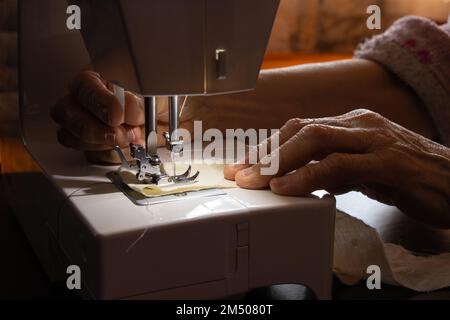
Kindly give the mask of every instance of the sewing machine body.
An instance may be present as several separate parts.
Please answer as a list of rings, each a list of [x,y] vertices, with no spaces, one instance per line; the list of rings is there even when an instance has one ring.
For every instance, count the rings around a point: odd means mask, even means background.
[[[135,205],[106,176],[117,167],[97,166],[87,163],[82,153],[64,148],[57,143],[55,126],[48,115],[48,109],[64,92],[72,77],[91,61],[80,34],[65,29],[65,2],[56,0],[27,0],[20,2],[21,35],[20,40],[21,111],[22,131],[26,146],[42,169],[42,173],[11,177],[10,186],[17,216],[41,262],[52,280],[65,280],[67,265],[78,265],[82,273],[82,292],[86,297],[103,299],[152,298],[218,298],[246,292],[253,288],[282,283],[300,283],[311,287],[319,298],[331,298],[335,198],[326,196],[302,198],[276,196],[268,190],[257,191],[233,189],[196,197],[187,197],[148,205]]]
[[[277,196],[267,190],[259,191],[236,189],[225,190],[217,194],[178,199],[144,206],[135,205],[107,178],[107,174],[118,167],[89,165],[81,153],[61,147],[55,142],[53,125],[41,118],[29,119],[26,128],[34,133],[28,144],[28,148],[46,174],[29,175],[26,179],[13,177],[11,185],[15,192],[12,200],[15,204],[17,217],[28,236],[32,245],[51,279],[65,281],[68,276],[65,272],[68,265],[78,265],[82,273],[82,292],[86,297],[99,299],[178,298],[219,298],[247,292],[252,289],[273,284],[298,283],[311,287],[319,298],[330,298],[334,226],[335,201],[333,197],[318,197],[302,198]],[[59,153],[59,158],[51,157],[52,153]]]
[[[117,167],[89,165],[81,153],[58,146],[52,137],[54,128],[48,123],[48,130],[37,130],[43,127],[42,119],[30,120],[27,127],[35,133],[27,146],[47,175],[30,176],[26,179],[12,179],[12,188],[17,191],[15,199],[17,217],[27,234],[32,245],[51,279],[64,281],[69,276],[64,272],[69,265],[78,265],[82,273],[82,292],[87,298],[105,299],[150,298],[173,299],[177,298],[200,299],[226,297],[247,292],[251,289],[274,284],[297,283],[310,287],[319,298],[327,299],[331,297],[331,272],[332,268],[335,202],[333,197],[315,198],[280,197],[267,190],[259,191],[232,189],[213,195],[188,198],[142,206],[135,205],[105,176]],[[48,151],[59,153],[59,158],[50,157]],[[27,202],[18,194],[27,194]],[[47,143],[41,144],[44,135]]]
[[[149,96],[157,96],[219,94],[254,89],[280,0],[154,0],[150,1],[134,0],[111,0],[107,1],[79,0],[69,0],[68,3],[78,5],[82,12],[82,25],[80,31],[93,66],[104,78],[113,81],[138,94]]]

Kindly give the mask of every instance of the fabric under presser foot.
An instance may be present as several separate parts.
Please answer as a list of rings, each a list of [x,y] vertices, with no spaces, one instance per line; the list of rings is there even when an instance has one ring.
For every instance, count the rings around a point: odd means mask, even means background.
[[[146,197],[159,197],[187,192],[211,189],[221,189],[236,188],[236,182],[224,179],[223,174],[223,165],[213,164],[194,164],[176,163],[175,169],[172,162],[163,164],[165,172],[170,172],[174,169],[176,170],[175,174],[180,174],[186,171],[191,165],[191,172],[195,172],[199,171],[200,173],[195,182],[184,184],[185,183],[177,184],[175,183],[158,185],[154,184],[143,184],[138,181],[136,177],[136,173],[132,170],[122,167],[118,170],[123,183],[133,190],[141,194]]]

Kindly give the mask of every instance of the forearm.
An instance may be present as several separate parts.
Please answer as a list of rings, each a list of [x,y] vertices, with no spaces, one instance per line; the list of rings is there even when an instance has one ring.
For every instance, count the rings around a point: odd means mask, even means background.
[[[327,63],[302,65],[293,67],[262,71],[255,90],[250,92],[230,95],[207,97],[203,102],[211,111],[216,113],[218,121],[212,124],[220,129],[237,127],[250,128],[278,128],[289,119],[294,117],[307,118],[313,118],[338,115],[357,108],[367,108],[379,113],[393,121],[427,137],[433,138],[437,135],[432,123],[421,102],[409,88],[405,86],[392,75],[382,67],[373,62],[366,60],[353,59],[344,61]]]

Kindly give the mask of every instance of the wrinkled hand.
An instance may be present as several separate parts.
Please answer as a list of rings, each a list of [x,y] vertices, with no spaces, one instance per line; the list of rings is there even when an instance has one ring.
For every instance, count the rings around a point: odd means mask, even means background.
[[[294,119],[287,122],[279,132],[280,147],[278,149],[279,170],[277,176],[264,176],[259,173],[265,159],[261,159],[260,163],[250,166],[244,163],[226,167],[224,172],[227,179],[235,179],[240,188],[261,189],[269,187],[274,193],[293,196],[306,195],[318,189],[324,189],[334,194],[355,190],[388,204],[395,205],[406,214],[423,222],[439,227],[450,228],[450,149],[429,140],[400,126],[377,114],[367,110],[357,110],[335,117],[308,120]]]
[[[84,71],[75,78],[69,88],[69,94],[60,100],[51,110],[52,117],[60,126],[58,133],[58,139],[61,144],[67,147],[85,151],[89,160],[102,163],[118,163],[121,162],[113,148],[117,145],[124,149],[125,155],[129,156],[129,143],[144,144],[145,136],[144,129],[145,115],[143,98],[125,90],[125,104],[123,108],[114,93],[114,87],[97,73],[90,71]],[[158,133],[168,131],[168,111],[166,99],[160,99],[158,103]],[[163,146],[165,142],[159,133],[158,138],[158,145]],[[180,127],[191,127],[185,122],[181,122]]]

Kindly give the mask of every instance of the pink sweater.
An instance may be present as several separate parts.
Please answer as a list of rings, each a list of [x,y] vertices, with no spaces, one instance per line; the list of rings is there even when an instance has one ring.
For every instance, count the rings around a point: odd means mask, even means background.
[[[412,88],[425,104],[439,132],[441,141],[445,145],[450,146],[450,16],[447,24],[440,26],[429,20],[418,17],[410,16],[400,19],[395,23],[384,33],[376,36],[361,44],[355,52],[355,57],[373,60],[383,65],[394,73]]]

